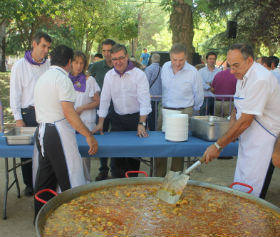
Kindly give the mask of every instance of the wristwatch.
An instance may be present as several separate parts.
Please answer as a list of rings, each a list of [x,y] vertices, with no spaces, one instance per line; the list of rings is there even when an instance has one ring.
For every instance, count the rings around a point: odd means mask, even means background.
[[[220,153],[223,149],[217,142],[216,142],[214,144]]]
[[[146,126],[146,122],[140,122],[137,124],[143,125],[145,127]]]

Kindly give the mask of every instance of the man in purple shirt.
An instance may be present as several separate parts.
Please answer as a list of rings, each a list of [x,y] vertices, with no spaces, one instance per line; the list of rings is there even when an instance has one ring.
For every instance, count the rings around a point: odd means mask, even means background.
[[[216,95],[234,95],[235,93],[237,80],[235,76],[234,75],[230,73],[230,69],[228,68],[225,70],[217,73],[214,78],[212,84],[211,92],[212,92]],[[218,97],[216,98],[215,107],[215,115],[218,116],[228,116],[230,113],[233,106],[232,101],[233,103],[233,99],[228,97]]]

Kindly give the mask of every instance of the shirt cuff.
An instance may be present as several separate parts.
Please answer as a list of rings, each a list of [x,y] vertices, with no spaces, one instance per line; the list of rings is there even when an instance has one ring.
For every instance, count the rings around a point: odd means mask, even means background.
[[[99,117],[106,118],[106,117],[108,113],[109,112],[107,112],[103,110],[98,110],[97,112]]]
[[[151,113],[152,111],[152,109],[150,108],[140,108],[140,116],[145,116]]]
[[[14,115],[14,119],[17,120],[22,120],[22,116],[21,113],[15,113]]]

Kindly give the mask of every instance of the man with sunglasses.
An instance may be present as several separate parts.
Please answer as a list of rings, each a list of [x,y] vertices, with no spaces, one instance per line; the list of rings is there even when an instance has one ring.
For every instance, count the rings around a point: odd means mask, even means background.
[[[238,158],[235,173],[234,182],[244,183],[253,187],[252,194],[258,197],[264,198],[269,185],[270,180],[274,168],[271,164],[271,159],[274,146],[276,139],[279,135],[280,131],[280,109],[279,105],[280,97],[280,86],[275,76],[268,70],[258,63],[254,62],[254,54],[252,48],[245,44],[235,44],[230,47],[227,56],[227,61],[230,67],[230,71],[237,79],[236,92],[234,98],[234,102],[235,108],[231,115],[231,121],[228,131],[212,145],[208,147],[204,154],[206,159],[206,163],[218,157],[223,148],[231,142],[239,138]],[[247,191],[243,186],[236,186],[236,190]]]
[[[146,121],[147,115],[151,112],[151,108],[149,88],[149,84],[146,76],[144,72],[134,66],[132,62],[129,61],[126,46],[119,44],[115,44],[111,50],[111,57],[114,68],[112,69],[105,75],[104,82],[101,94],[100,105],[98,113],[99,117],[99,121],[94,131],[95,132],[99,131],[103,135],[103,125],[109,109],[111,99],[112,99],[114,110],[112,118],[112,126],[111,131],[137,131],[137,135],[140,137],[147,137],[148,135],[146,128]],[[120,178],[124,177],[125,172],[131,170],[139,170],[140,162],[138,159],[128,158],[112,158],[111,167],[111,173],[113,178]]]

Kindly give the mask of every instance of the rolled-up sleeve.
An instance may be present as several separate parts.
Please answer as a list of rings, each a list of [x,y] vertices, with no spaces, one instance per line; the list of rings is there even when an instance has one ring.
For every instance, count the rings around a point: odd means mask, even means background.
[[[141,73],[143,74],[139,75],[139,81],[137,85],[137,99],[140,105],[140,116],[145,115],[147,115],[152,111],[151,106],[151,98],[149,90],[149,85],[148,80],[145,73]]]
[[[101,93],[100,102],[98,113],[99,117],[105,118],[107,116],[109,107],[110,105],[111,99],[112,97],[110,89],[110,84],[109,86],[108,79],[107,75],[106,73],[104,80],[104,82]]]
[[[11,71],[10,84],[10,106],[15,120],[20,120],[22,119],[21,110],[21,99],[22,95],[21,76],[19,75],[23,72],[17,67],[20,65],[16,64],[15,64]]]

